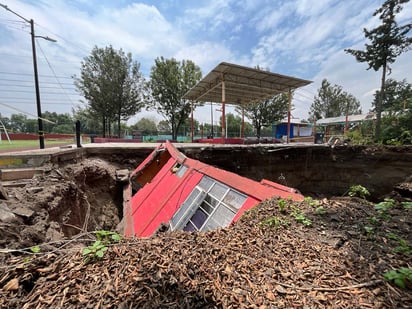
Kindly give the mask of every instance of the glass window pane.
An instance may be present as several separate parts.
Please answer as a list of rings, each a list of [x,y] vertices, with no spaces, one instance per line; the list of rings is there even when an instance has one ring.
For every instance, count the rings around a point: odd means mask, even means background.
[[[219,201],[215,198],[208,194],[207,195],[205,198],[205,201],[209,203],[211,206],[216,207],[218,205]]]
[[[204,175],[198,185],[201,188],[206,191],[208,191],[211,186],[213,185],[214,181],[214,180],[209,177],[205,176]]]
[[[214,207],[213,207],[209,204],[207,202],[203,201],[203,202],[200,206],[203,211],[209,215],[211,214],[214,209]]]
[[[195,231],[196,229],[194,225],[189,221],[183,229],[185,231]]]
[[[226,205],[233,207],[235,209],[240,209],[244,202],[246,201],[246,197],[238,192],[235,191],[231,189],[225,197],[223,201]]]
[[[180,206],[179,210],[175,213],[170,222],[171,229],[173,230],[181,228],[181,225],[187,221],[193,213],[196,208],[203,198],[200,190],[196,188],[192,191],[192,192],[187,198],[184,203]],[[193,206],[193,211],[192,209]]]
[[[208,216],[204,211],[199,208],[191,218],[190,221],[195,225],[197,229],[200,229],[201,227],[204,223],[208,217]]]
[[[235,215],[235,212],[233,211],[221,204],[216,210],[212,216],[213,221],[220,227],[225,227],[229,225],[233,219]]]
[[[219,200],[222,199],[224,195],[228,189],[228,187],[220,183],[215,183],[211,189],[209,193],[215,197]]]

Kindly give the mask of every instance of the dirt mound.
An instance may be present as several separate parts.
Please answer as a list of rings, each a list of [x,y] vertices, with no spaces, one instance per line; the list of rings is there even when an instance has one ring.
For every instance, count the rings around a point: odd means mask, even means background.
[[[384,272],[402,267],[411,267],[412,221],[408,204],[398,194],[398,200],[388,201],[391,205],[383,210],[362,199],[354,198],[344,198],[316,201],[310,200],[300,203],[276,199],[265,202],[248,212],[232,227],[204,233],[174,232],[160,233],[149,239],[124,240],[110,245],[102,258],[86,263],[80,248],[69,250],[59,249],[54,251],[20,256],[16,252],[8,253],[0,271],[0,306],[18,308],[263,308],[409,308],[412,301],[411,290],[399,288],[385,281],[382,276]]]
[[[42,243],[56,242],[73,236],[79,233],[99,229],[114,230],[122,215],[122,188],[116,184],[115,174],[116,166],[100,159],[87,159],[80,163],[64,166],[51,165],[43,167],[43,173],[34,177],[30,180],[18,182],[5,188],[7,199],[0,202],[0,247],[5,247],[9,249],[30,247]]]

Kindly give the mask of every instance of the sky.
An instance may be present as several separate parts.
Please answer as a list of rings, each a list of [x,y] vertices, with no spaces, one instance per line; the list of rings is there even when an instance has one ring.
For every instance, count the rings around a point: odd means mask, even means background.
[[[85,107],[85,103],[73,84],[73,76],[79,76],[81,63],[95,46],[103,48],[110,45],[132,54],[134,60],[140,63],[140,69],[144,77],[148,79],[155,59],[159,57],[192,60],[200,67],[204,76],[221,62],[228,62],[250,67],[268,68],[272,72],[313,81],[310,85],[297,89],[294,95],[292,117],[296,119],[307,119],[310,107],[323,79],[327,79],[332,85],[338,85],[358,99],[365,114],[370,110],[374,92],[379,88],[381,73],[368,68],[367,63],[360,63],[351,55],[344,52],[345,48],[364,49],[365,40],[363,30],[376,27],[379,23],[378,18],[372,16],[374,11],[380,7],[383,1],[373,0],[205,0],[160,0],[156,1],[104,0],[0,0],[1,4],[28,20],[33,19],[36,38],[36,45],[42,112],[71,113],[75,106]],[[29,118],[35,118],[37,114],[34,85],[33,58],[29,23],[0,6],[0,114],[8,117],[12,114],[23,113]],[[412,51],[400,55],[392,66],[390,78],[412,82]],[[412,21],[412,2],[405,5],[397,20],[400,25]],[[196,109],[195,118],[200,122],[210,122],[211,110],[210,105]],[[153,112],[142,111],[127,122],[132,124],[142,117],[147,117],[160,121],[163,117]],[[220,117],[219,106],[213,107],[214,121]],[[40,37],[50,37],[58,42],[50,42]],[[233,108],[226,111],[235,113]]]

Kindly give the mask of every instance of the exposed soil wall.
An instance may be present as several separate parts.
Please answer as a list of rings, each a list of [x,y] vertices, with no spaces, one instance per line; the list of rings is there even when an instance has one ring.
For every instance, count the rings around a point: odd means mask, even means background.
[[[268,146],[252,147],[241,147],[225,148],[209,147],[202,149],[181,149],[189,156],[199,160],[259,181],[264,178],[298,188],[303,194],[313,194],[319,196],[343,195],[351,185],[361,184],[370,191],[372,198],[376,199],[390,192],[395,184],[402,182],[412,174],[412,147],[408,146],[402,147],[383,147],[345,146],[333,148],[320,146],[308,147],[278,147]]]

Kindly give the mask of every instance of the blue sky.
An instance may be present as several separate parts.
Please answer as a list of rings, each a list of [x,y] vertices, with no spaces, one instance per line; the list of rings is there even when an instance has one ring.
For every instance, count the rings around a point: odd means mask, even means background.
[[[375,27],[379,21],[371,15],[384,2],[375,0],[315,0],[221,0],[211,1],[167,0],[163,1],[89,0],[25,0],[0,0],[1,3],[28,19],[34,19],[36,35],[47,36],[57,39],[57,44],[40,39],[36,39],[42,102],[42,110],[60,113],[69,112],[81,99],[76,93],[70,76],[79,75],[80,61],[88,55],[94,46],[104,47],[110,44],[115,48],[130,52],[140,64],[143,75],[148,78],[155,58],[161,56],[168,58],[189,59],[199,65],[205,75],[220,62],[224,61],[254,67],[258,65],[273,72],[305,79],[312,80],[312,84],[296,91],[293,101],[294,109],[293,116],[302,119],[307,118],[310,106],[324,77],[333,84],[337,84],[360,100],[364,113],[370,109],[374,91],[379,87],[380,72],[366,71],[367,65],[357,62],[353,56],[344,53],[343,48],[362,49],[365,42],[362,29]],[[30,117],[36,114],[30,34],[29,25],[0,6],[0,113],[5,116],[22,111]],[[412,51],[402,55],[392,67],[392,78],[412,82]],[[398,23],[410,22],[412,14],[412,3],[407,3],[399,17]],[[200,108],[194,114],[200,122],[209,122],[210,108]],[[132,118],[131,123],[144,116],[162,120],[161,116],[145,112]]]

